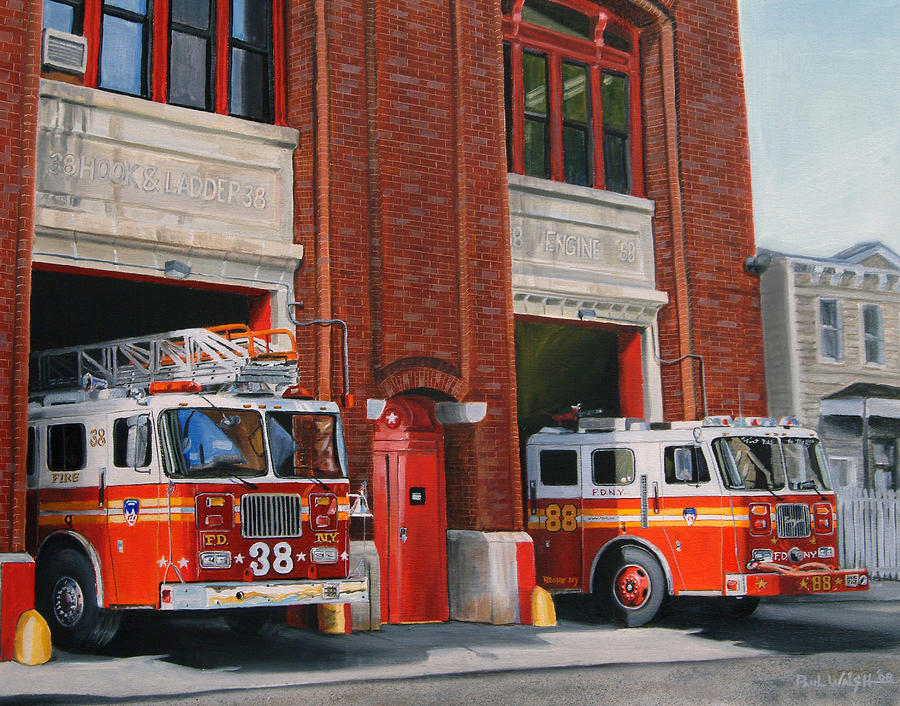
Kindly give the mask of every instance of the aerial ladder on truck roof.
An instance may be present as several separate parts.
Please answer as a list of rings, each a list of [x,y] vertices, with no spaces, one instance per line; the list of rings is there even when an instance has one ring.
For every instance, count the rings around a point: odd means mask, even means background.
[[[32,394],[64,389],[89,389],[99,387],[142,388],[154,382],[171,381],[193,381],[202,386],[230,383],[262,383],[279,386],[296,385],[298,376],[296,339],[289,329],[252,330],[244,324],[229,324],[208,328],[191,328],[149,335],[41,351],[32,353],[30,389]]]

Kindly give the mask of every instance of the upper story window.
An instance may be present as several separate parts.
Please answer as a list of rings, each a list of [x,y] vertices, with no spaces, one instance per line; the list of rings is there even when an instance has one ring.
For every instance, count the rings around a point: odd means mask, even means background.
[[[876,305],[863,305],[862,309],[865,363],[883,365],[885,361],[884,348],[884,337],[882,307]]]
[[[819,299],[820,343],[821,356],[825,359],[835,361],[840,361],[842,357],[841,345],[842,329],[839,303],[833,299]]]
[[[503,0],[504,58],[508,170],[518,173],[640,196],[641,178],[639,115],[639,76],[638,31],[610,12],[586,0]]]
[[[283,0],[44,0],[44,26],[75,34],[84,34],[88,41],[88,65],[84,80],[85,85],[196,109],[236,116],[262,122],[284,123],[284,86],[276,84],[275,75],[283,59]]]

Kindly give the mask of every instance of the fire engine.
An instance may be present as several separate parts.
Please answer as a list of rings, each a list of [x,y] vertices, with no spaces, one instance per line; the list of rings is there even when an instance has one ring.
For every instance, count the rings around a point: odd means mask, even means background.
[[[868,589],[868,573],[863,569],[839,569],[836,545],[836,500],[830,489],[822,444],[814,432],[799,426],[796,419],[732,418],[721,416],[694,422],[651,423],[617,418],[580,418],[574,428],[546,427],[528,439],[525,452],[528,489],[528,528],[534,542],[538,584],[549,590],[570,590],[592,593],[599,610],[621,625],[640,626],[654,619],[667,596],[712,596],[731,615],[750,615],[762,596],[830,593]]]
[[[297,349],[294,335],[284,329],[253,331],[241,324],[208,329],[192,329],[33,353],[28,430],[27,520],[29,549],[36,557],[36,605],[50,626],[54,642],[62,646],[101,647],[114,637],[125,609],[218,610],[236,631],[257,632],[276,611],[286,606],[367,601],[368,580],[349,576],[349,484],[339,408],[334,402],[316,400],[297,384]]]

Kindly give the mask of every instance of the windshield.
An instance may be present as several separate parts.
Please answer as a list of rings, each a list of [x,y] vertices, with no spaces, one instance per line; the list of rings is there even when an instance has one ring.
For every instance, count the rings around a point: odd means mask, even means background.
[[[169,444],[167,474],[178,477],[200,478],[265,475],[267,468],[261,417],[256,411],[212,408],[183,408],[176,410],[168,410],[161,413],[160,422]]]
[[[266,414],[266,421],[270,452],[276,475],[280,477],[321,478],[331,479],[345,477],[339,461],[337,441],[337,419],[334,415],[293,412],[276,412]]]
[[[734,489],[753,490],[776,490],[784,488],[786,480],[791,490],[811,490],[828,489],[824,455],[818,439],[806,438],[787,438],[779,439],[771,437],[744,436],[715,439],[712,444],[716,459],[727,487]]]
[[[829,489],[828,478],[822,444],[816,438],[783,438],[782,443],[782,448],[789,486],[793,489]]]
[[[728,487],[739,489],[776,489],[784,487],[784,471],[777,439],[769,437],[746,436],[720,438],[713,441],[714,452]]]

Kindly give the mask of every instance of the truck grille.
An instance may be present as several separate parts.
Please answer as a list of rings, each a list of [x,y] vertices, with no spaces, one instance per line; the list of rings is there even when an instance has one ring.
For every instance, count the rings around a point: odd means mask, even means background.
[[[809,536],[811,532],[809,507],[805,504],[782,504],[776,506],[776,514],[777,532],[779,538],[800,538]]]
[[[295,537],[301,536],[302,519],[301,514],[301,496],[296,494],[276,494],[257,493],[244,495],[241,500],[241,535],[245,538],[262,538]]]

